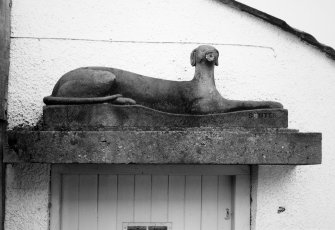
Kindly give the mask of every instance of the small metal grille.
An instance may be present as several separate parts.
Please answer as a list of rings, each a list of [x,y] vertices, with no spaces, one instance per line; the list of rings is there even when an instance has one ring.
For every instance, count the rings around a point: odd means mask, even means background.
[[[133,223],[129,222],[125,223],[124,221],[123,225],[123,229],[121,230],[172,230],[172,223],[168,222],[158,222],[140,223]]]

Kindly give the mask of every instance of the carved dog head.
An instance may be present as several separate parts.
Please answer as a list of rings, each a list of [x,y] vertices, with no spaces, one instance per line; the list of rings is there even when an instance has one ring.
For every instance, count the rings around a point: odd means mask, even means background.
[[[217,67],[218,65],[218,60],[219,54],[218,50],[211,46],[207,45],[201,45],[192,51],[190,58],[191,64],[192,66],[196,66],[197,63],[205,62],[210,63],[214,63]]]

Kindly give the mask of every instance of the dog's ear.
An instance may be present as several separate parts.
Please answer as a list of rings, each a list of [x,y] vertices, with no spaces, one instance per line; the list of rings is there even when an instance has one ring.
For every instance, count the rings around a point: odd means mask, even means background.
[[[192,66],[195,66],[196,64],[196,55],[197,49],[194,49],[191,54],[190,57],[190,62]]]

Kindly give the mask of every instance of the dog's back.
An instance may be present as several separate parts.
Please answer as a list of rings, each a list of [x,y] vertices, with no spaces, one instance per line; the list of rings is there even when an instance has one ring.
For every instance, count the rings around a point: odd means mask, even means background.
[[[187,113],[189,109],[190,96],[192,87],[191,88],[192,82],[190,81],[173,81],[149,77],[126,71],[114,68],[106,68],[100,69],[98,66],[96,69],[104,70],[108,71],[112,73],[116,76],[116,79],[111,90],[112,94],[121,94],[125,97],[134,99],[136,103],[142,105],[155,109],[168,112],[177,113]]]
[[[111,95],[116,95],[120,94],[124,97],[133,99],[138,104],[159,110],[174,113],[188,113],[191,90],[192,81],[172,81],[149,77],[116,68],[102,67],[83,67],[71,71],[63,75],[54,87],[51,97],[46,97],[43,101],[47,104],[56,104],[60,102],[68,100],[69,104],[73,101],[77,102],[81,100],[83,102],[92,100],[96,100],[100,103],[104,102],[102,98]]]

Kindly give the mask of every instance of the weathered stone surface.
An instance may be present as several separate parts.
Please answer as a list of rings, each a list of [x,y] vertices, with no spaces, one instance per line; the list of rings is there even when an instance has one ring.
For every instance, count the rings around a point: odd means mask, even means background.
[[[187,127],[219,127],[228,128],[233,127],[256,128],[286,128],[288,123],[287,114],[287,110],[283,109],[264,109],[205,115],[190,115],[174,114],[162,112],[138,105],[130,105],[94,104],[90,105],[63,105],[45,106],[43,113],[43,129],[52,131],[71,130],[90,130],[94,131],[101,130],[158,130],[181,129]]]
[[[299,133],[295,130],[279,129],[248,130],[240,129],[210,129],[192,129],[180,131],[69,131],[65,132],[53,131],[9,132],[9,148],[4,157],[4,162],[35,162],[58,163],[108,163],[127,164],[131,163],[152,164],[253,164],[321,164],[321,133]]]

